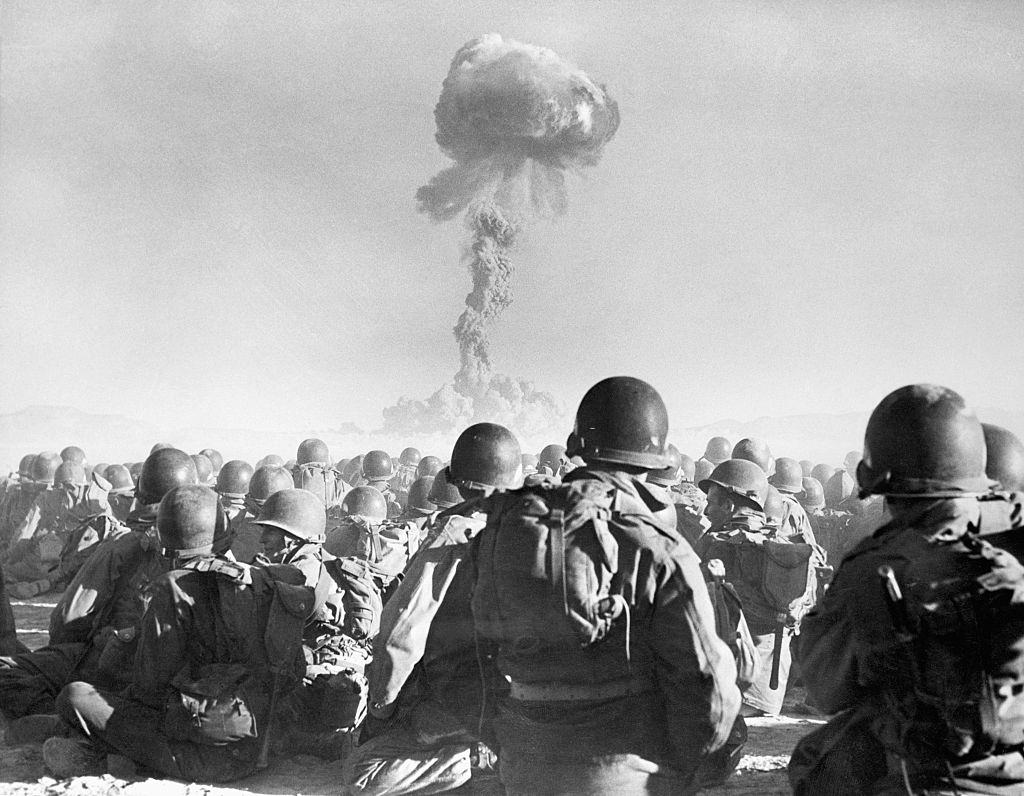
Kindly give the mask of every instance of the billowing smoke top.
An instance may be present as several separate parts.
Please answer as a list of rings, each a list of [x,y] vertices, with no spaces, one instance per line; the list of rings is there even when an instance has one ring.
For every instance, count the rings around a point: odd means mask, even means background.
[[[620,122],[616,103],[584,73],[548,49],[504,39],[498,34],[487,34],[464,45],[454,57],[435,111],[437,143],[456,163],[438,174],[416,194],[422,211],[439,221],[451,219],[472,205],[493,201],[507,214],[549,216],[563,212],[566,204],[564,171],[597,164],[604,144],[612,138]]]
[[[494,373],[489,350],[488,328],[512,302],[512,252],[523,225],[533,218],[548,218],[562,213],[566,205],[565,172],[597,164],[604,144],[612,138],[619,124],[618,108],[602,87],[550,50],[488,34],[465,44],[454,57],[435,111],[437,143],[454,162],[416,192],[420,210],[436,221],[446,221],[464,212],[471,235],[463,256],[474,282],[454,331],[460,350],[460,368],[453,381],[424,401],[405,399],[384,411],[385,431],[406,434],[449,432],[480,421],[498,422],[523,435],[564,429],[563,411],[554,397],[521,379]]]

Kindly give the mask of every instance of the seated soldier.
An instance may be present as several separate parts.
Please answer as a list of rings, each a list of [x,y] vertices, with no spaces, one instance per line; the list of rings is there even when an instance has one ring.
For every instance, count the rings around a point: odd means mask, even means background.
[[[193,485],[173,488],[160,503],[157,523],[161,545],[173,568],[150,585],[151,601],[142,622],[138,651],[129,686],[119,694],[79,680],[68,684],[57,699],[58,714],[70,729],[43,744],[44,763],[57,777],[100,773],[106,769],[106,754],[116,753],[163,775],[185,780],[217,782],[235,780],[264,766],[280,698],[300,683],[305,666],[301,644],[302,623],[313,605],[313,595],[294,568],[280,567],[273,571],[250,568],[214,554],[214,532],[224,517],[215,492],[207,486]]]

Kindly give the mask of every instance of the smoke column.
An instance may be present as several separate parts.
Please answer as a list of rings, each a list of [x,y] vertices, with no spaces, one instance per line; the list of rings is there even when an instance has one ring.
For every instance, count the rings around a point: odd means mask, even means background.
[[[453,381],[424,401],[401,399],[397,405],[384,410],[385,430],[398,433],[427,433],[456,430],[479,420],[497,421],[525,434],[544,432],[560,420],[561,409],[551,394],[536,390],[530,382],[493,372],[488,335],[490,327],[512,301],[512,253],[518,236],[529,221],[559,215],[566,209],[566,174],[598,163],[604,144],[612,138],[619,124],[618,107],[601,86],[552,51],[489,34],[468,42],[455,54],[435,111],[437,144],[454,162],[417,191],[418,209],[439,223],[463,215],[471,236],[462,256],[472,275],[473,288],[454,330],[460,353],[460,368]]]

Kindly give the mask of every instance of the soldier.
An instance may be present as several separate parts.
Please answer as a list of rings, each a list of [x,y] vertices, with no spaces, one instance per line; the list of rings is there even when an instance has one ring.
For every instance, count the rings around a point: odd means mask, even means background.
[[[432,502],[429,497],[435,478],[431,476],[417,478],[410,487],[409,491],[406,511],[396,519],[401,523],[414,523],[420,530],[422,535],[431,516],[439,510],[437,505]]]
[[[199,452],[199,455],[205,456],[210,461],[212,469],[211,477],[216,478],[219,474],[224,462],[223,458],[220,452],[212,448],[206,448]]]
[[[444,464],[438,456],[429,455],[422,458],[417,468],[417,477],[435,476],[443,469]]]
[[[796,496],[800,504],[806,512],[813,528],[814,524],[814,517],[821,517],[826,506],[823,486],[814,477],[803,477],[802,482],[802,490]]]
[[[814,465],[813,461],[807,460],[800,460],[799,462],[803,476],[804,477],[812,477],[812,472]]]
[[[820,605],[806,618],[797,654],[809,696],[833,719],[798,743],[788,770],[795,794],[914,793],[1020,793],[1024,787],[1021,717],[1024,713],[1024,623],[1018,597],[1024,585],[1018,542],[1019,505],[988,495],[984,431],[959,394],[934,384],[904,386],[886,396],[872,412],[865,433],[863,460],[857,468],[861,492],[884,496],[889,521],[847,555]]]
[[[283,567],[275,571],[252,569],[215,555],[214,532],[223,515],[216,494],[208,487],[199,485],[174,488],[160,503],[158,519],[159,541],[174,569],[151,584],[151,603],[142,621],[138,652],[127,689],[119,694],[79,681],[65,686],[56,706],[72,737],[52,737],[43,746],[44,762],[57,777],[104,772],[107,753],[118,753],[163,775],[188,781],[223,782],[249,775],[266,762],[266,753],[281,698],[300,682],[305,668],[301,644],[303,621],[313,605],[312,594],[295,571]]]
[[[32,458],[30,477],[19,481],[16,489],[11,489],[6,492],[0,510],[0,552],[6,553],[13,542],[18,538],[16,533],[42,493],[51,487],[58,467],[62,462],[57,454],[52,452],[43,452]]]
[[[566,468],[568,461],[566,454],[566,447],[558,444],[548,444],[541,452],[538,457],[537,470],[538,474],[560,478]]]
[[[392,458],[383,450],[374,450],[367,453],[363,458],[361,465],[361,471],[363,483],[374,488],[384,496],[387,504],[387,516],[391,518],[396,517],[403,512],[403,508],[390,486],[389,482],[394,476],[395,470]]]
[[[815,597],[814,550],[808,545],[793,544],[784,532],[771,532],[766,525],[764,509],[769,493],[769,486],[763,470],[752,462],[734,459],[720,464],[709,478],[698,485],[709,495],[706,512],[712,526],[701,540],[699,553],[704,561],[719,560],[723,563],[726,577],[738,593],[759,660],[758,673],[743,695],[742,716],[777,715],[781,710],[791,663],[790,640],[804,614],[811,606]]]
[[[731,458],[750,461],[758,465],[768,476],[772,473],[774,462],[770,449],[765,441],[757,438],[744,438],[733,447]]]
[[[709,439],[704,453],[701,460],[710,464],[709,474],[714,467],[730,458],[733,446],[726,437],[716,436]]]
[[[490,758],[486,746],[478,744],[481,714],[485,707],[469,603],[473,582],[469,544],[486,522],[475,499],[497,490],[517,487],[522,483],[521,450],[513,434],[500,425],[479,422],[463,431],[454,445],[450,466],[435,478],[431,500],[441,506],[448,491],[439,489],[438,483],[456,487],[467,502],[438,514],[419,553],[412,559],[399,586],[385,607],[370,670],[369,714],[362,730],[361,744],[346,762],[343,776],[346,793],[372,794],[435,793],[454,789],[469,781],[473,764],[483,765]]]
[[[861,451],[855,450],[848,452],[844,458],[844,464],[845,472],[856,481],[857,472],[857,468],[862,457]]]
[[[698,484],[710,476],[714,469],[715,465],[708,460],[702,457],[695,462],[694,469],[694,483]]]
[[[827,483],[836,471],[836,468],[824,463],[820,463],[812,467],[811,476],[817,479],[823,485]]]
[[[132,532],[104,539],[77,572],[50,615],[48,647],[0,661],[0,708],[9,718],[53,712],[53,700],[63,685],[76,678],[113,688],[123,687],[129,681],[140,621],[147,602],[146,590],[150,582],[167,570],[168,563],[161,553],[155,537],[156,512],[163,494],[176,486],[194,484],[197,478],[194,465],[187,453],[164,447],[148,457],[141,475],[136,507],[125,522]]]
[[[493,655],[509,691],[494,726],[500,743],[501,778],[508,794],[687,792],[704,760],[727,742],[740,702],[732,653],[716,635],[712,607],[693,550],[653,516],[664,507],[643,482],[642,473],[665,467],[666,408],[657,392],[646,382],[624,376],[600,381],[582,398],[568,446],[569,454],[581,456],[586,464],[566,475],[562,487],[523,490],[493,497],[482,503],[489,520],[475,547],[478,572],[472,598],[475,630],[485,656]]]
[[[345,468],[342,472],[342,477],[345,483],[349,487],[355,487],[363,484],[361,469],[362,468],[363,454],[359,454],[348,461]]]
[[[135,484],[128,469],[119,464],[107,465],[103,475],[106,481],[111,485],[107,497],[111,512],[115,519],[123,523],[131,511],[134,498]]]
[[[204,454],[200,453],[191,456],[195,465],[200,485],[212,485],[215,481],[213,464],[209,457]]]
[[[390,483],[390,487],[404,511],[407,506],[409,489],[416,478],[416,474],[421,455],[418,449],[411,447],[406,447],[399,456],[399,465]]]
[[[803,489],[802,469],[797,461],[788,457],[779,457],[775,463],[775,472],[769,479],[769,483],[777,488],[783,499],[785,511],[781,526],[783,534],[796,543],[816,544],[811,524],[804,509],[796,497]]]
[[[986,465],[986,475],[999,484],[999,488],[1008,492],[1024,492],[1024,444],[1011,432],[1001,427],[986,423],[982,423],[985,438],[987,454]]]
[[[258,470],[260,467],[267,466],[281,467],[285,465],[285,461],[281,456],[274,454],[269,454],[261,458],[256,464],[254,468]]]
[[[680,472],[681,478],[671,494],[677,515],[676,528],[691,546],[695,546],[697,541],[708,527],[704,511],[707,496],[695,485],[696,465],[692,457],[680,453]]]
[[[332,466],[328,447],[323,441],[316,438],[310,438],[303,441],[298,448],[294,467],[292,473],[295,487],[312,492],[325,504],[329,516],[334,517],[340,516],[340,507],[345,494],[349,489],[338,472]]]
[[[252,563],[255,558],[263,549],[262,540],[263,528],[254,521],[269,497],[277,491],[295,488],[291,474],[281,466],[263,465],[256,470],[249,481],[248,490],[244,502],[245,512],[238,515],[231,524],[231,551],[234,558],[244,563]]]
[[[60,453],[60,457],[63,462],[81,465],[84,469],[86,461],[86,456],[84,452],[80,447],[71,445],[64,448]]]
[[[682,477],[681,469],[682,461],[681,456],[677,448],[669,442],[665,449],[665,457],[668,463],[666,467],[648,472],[646,480],[652,492],[662,503],[666,504],[666,508],[654,514],[668,527],[679,531],[677,511],[672,490],[680,484]]]

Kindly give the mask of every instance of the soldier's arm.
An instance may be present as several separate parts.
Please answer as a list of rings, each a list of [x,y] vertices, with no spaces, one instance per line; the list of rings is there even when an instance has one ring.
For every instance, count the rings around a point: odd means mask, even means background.
[[[713,610],[696,556],[688,551],[673,557],[671,564],[660,574],[652,620],[651,635],[658,686],[664,700],[669,742],[675,764],[685,770],[694,768],[702,757],[718,749],[725,743],[740,707],[741,696],[736,683],[737,673],[732,653],[716,633]]]
[[[163,708],[166,702],[167,690],[172,680],[185,663],[193,600],[178,587],[175,581],[166,577],[154,582],[151,591],[151,601],[142,620],[136,653],[132,683],[129,687],[130,697],[154,708]]]
[[[834,713],[852,706],[863,696],[863,690],[858,684],[858,669],[854,630],[849,600],[855,596],[852,591],[856,578],[849,565],[841,568],[833,583],[819,604],[804,617],[800,633],[794,640],[794,657],[798,660],[808,694],[816,706],[826,713]],[[884,614],[879,617],[879,621],[887,621]]]
[[[422,659],[432,622],[439,609],[460,565],[468,555],[468,545],[444,545],[420,551],[410,564],[400,585],[383,609],[380,630],[374,642],[374,653],[370,671],[368,700],[370,711],[379,718],[387,717],[392,712],[403,687],[418,662]]]

